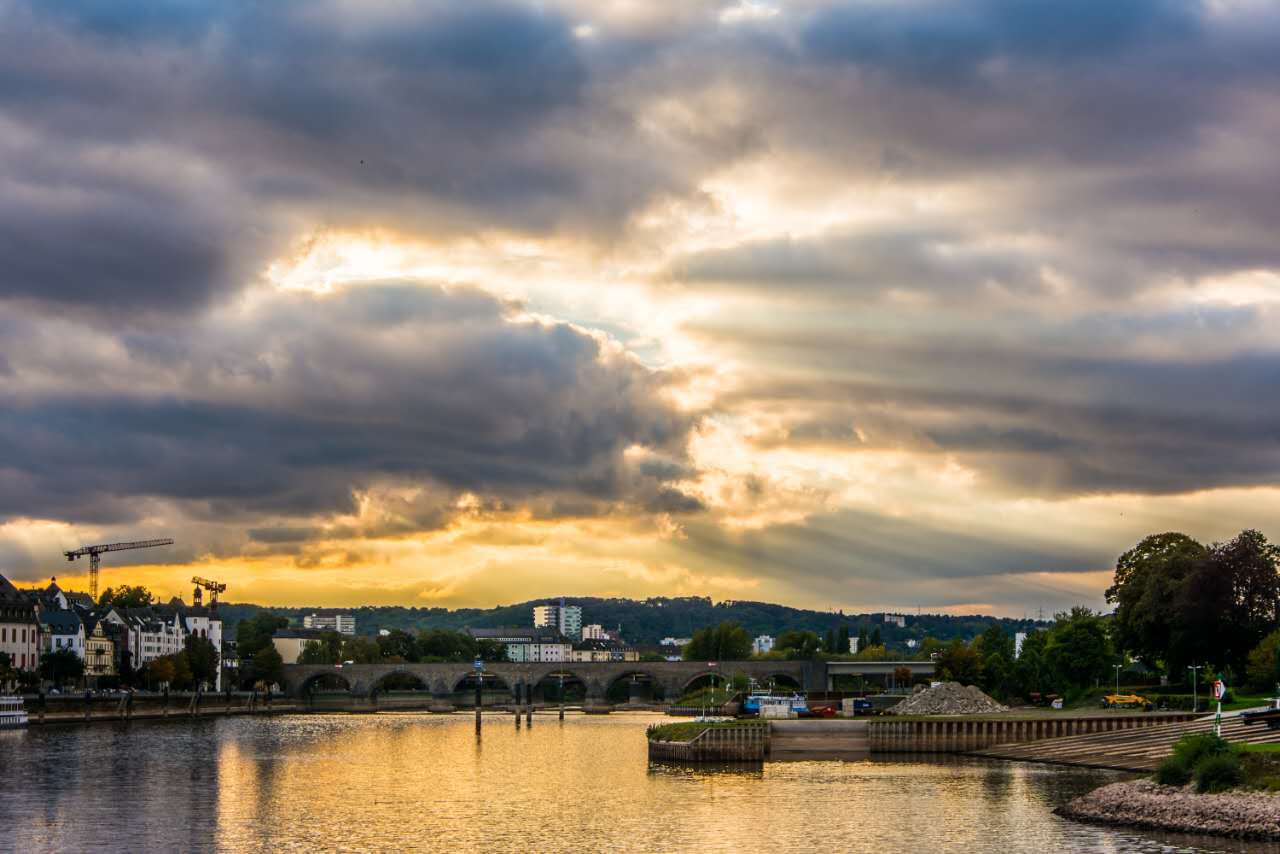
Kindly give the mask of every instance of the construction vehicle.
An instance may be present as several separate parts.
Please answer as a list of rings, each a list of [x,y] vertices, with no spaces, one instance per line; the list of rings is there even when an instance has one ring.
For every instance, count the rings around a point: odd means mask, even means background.
[[[90,595],[96,606],[98,599],[98,590],[100,559],[102,553],[115,551],[148,548],[174,544],[174,539],[164,538],[148,540],[84,546],[76,550],[63,552],[69,561],[74,561],[78,558],[87,555],[90,559]]]
[[[1135,694],[1108,694],[1101,699],[1101,708],[1140,708],[1148,711],[1154,708],[1153,704],[1146,698]]]

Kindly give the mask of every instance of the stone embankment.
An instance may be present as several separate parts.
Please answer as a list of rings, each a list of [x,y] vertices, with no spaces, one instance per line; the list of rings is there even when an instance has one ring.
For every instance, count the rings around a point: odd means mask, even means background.
[[[1280,794],[1238,791],[1219,794],[1196,794],[1189,788],[1162,786],[1149,779],[1105,785],[1057,809],[1058,814],[1068,818],[1093,823],[1194,834],[1203,834],[1264,840],[1280,840]]]

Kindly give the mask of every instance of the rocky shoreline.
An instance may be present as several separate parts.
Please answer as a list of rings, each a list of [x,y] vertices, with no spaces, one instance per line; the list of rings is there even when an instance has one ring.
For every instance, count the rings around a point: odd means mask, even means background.
[[[1054,811],[1061,816],[1084,822],[1192,834],[1214,835],[1257,840],[1280,841],[1280,795],[1267,792],[1237,791],[1218,794],[1197,794],[1191,789],[1159,785],[1151,780],[1143,779],[1106,785],[1078,798]]]

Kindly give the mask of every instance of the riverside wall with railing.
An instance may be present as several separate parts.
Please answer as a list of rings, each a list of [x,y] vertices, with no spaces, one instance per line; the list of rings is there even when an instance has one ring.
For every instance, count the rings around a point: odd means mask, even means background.
[[[897,720],[890,718],[876,718],[868,721],[868,743],[871,753],[910,753],[917,752],[960,753],[979,750],[1001,744],[1024,742],[1068,736],[1144,728],[1196,718],[1192,713],[1146,713],[1130,715],[1105,715],[1017,718],[940,718]]]
[[[687,741],[671,741],[649,740],[649,759],[655,761],[687,762],[696,763],[745,762],[764,762],[769,750],[770,728],[768,722],[751,721],[730,727],[710,727]]]

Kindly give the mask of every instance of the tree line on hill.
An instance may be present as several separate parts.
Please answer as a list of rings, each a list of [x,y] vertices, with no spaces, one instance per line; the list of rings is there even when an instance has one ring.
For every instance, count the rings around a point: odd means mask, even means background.
[[[868,642],[878,628],[882,644],[892,650],[906,650],[908,640],[920,644],[927,636],[945,642],[957,638],[970,639],[997,623],[1010,634],[1044,625],[1034,620],[936,614],[911,614],[903,627],[884,622],[881,614],[858,614],[800,609],[776,604],[744,601],[713,602],[707,597],[655,597],[643,600],[570,597],[567,602],[583,607],[584,623],[597,623],[611,630],[620,626],[627,641],[640,646],[655,646],[665,637],[689,638],[699,629],[729,620],[737,623],[753,637],[764,634],[777,637],[789,631],[813,631],[825,640],[832,632],[838,636],[834,645],[847,652],[848,644],[839,645],[838,637],[842,629],[854,637],[861,632]],[[543,599],[488,609],[411,608],[396,606],[365,606],[350,608],[272,607],[272,613],[290,618],[296,626],[307,613],[354,615],[358,633],[373,636],[381,629],[399,629],[413,635],[424,629],[492,628],[530,625],[533,606],[554,600]],[[266,609],[252,604],[221,604],[224,624],[230,632],[238,621]]]

